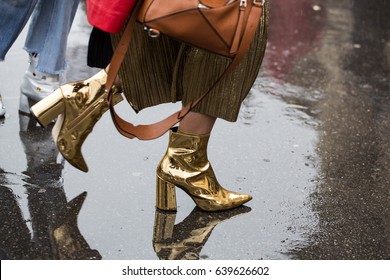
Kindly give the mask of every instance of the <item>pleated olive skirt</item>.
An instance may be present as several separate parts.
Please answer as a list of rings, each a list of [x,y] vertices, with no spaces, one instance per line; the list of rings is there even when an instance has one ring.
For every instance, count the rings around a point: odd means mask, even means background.
[[[136,25],[130,46],[119,72],[126,98],[136,112],[148,107],[164,103],[181,101],[185,105],[201,96],[219,77],[230,63],[230,59],[195,48],[183,43],[178,42],[166,36],[162,35],[157,38],[150,38],[140,24]],[[258,74],[266,48],[268,20],[268,4],[266,4],[263,12],[263,16],[249,51],[234,71],[225,77],[192,111],[197,112],[234,122],[237,118],[241,104],[249,92]],[[112,37],[114,46],[119,41],[120,33]]]

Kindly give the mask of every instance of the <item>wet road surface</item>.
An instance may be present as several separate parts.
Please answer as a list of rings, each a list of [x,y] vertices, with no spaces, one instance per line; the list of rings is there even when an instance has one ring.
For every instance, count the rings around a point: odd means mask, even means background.
[[[1,93],[7,106],[6,119],[0,119],[0,254],[2,259],[264,259],[390,259],[390,152],[390,22],[390,4],[382,0],[335,1],[299,0],[294,1],[272,0],[269,43],[263,67],[251,92],[244,102],[237,123],[218,121],[210,141],[209,156],[221,184],[230,189],[251,194],[255,198],[244,207],[220,213],[206,213],[197,209],[190,198],[178,190],[178,213],[159,212],[155,208],[155,168],[166,149],[167,135],[152,141],[128,140],[119,135],[112,124],[109,114],[104,115],[86,141],[82,150],[90,171],[84,174],[63,160],[52,142],[50,128],[43,129],[28,117],[18,115],[19,86],[27,64],[27,55],[22,49],[24,35],[20,36],[0,68]],[[65,81],[87,78],[98,70],[86,67],[86,50],[90,28],[85,19],[85,13],[81,5],[75,20],[69,43],[69,66]],[[180,104],[169,104],[134,115],[123,101],[117,108],[121,115],[137,123],[154,121],[178,108]]]

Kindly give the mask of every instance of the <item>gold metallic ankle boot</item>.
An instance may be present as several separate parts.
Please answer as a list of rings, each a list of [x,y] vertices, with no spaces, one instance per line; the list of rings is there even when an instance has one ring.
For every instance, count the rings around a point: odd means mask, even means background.
[[[210,163],[207,157],[207,146],[210,135],[203,135],[199,136],[178,132],[170,131],[169,145],[166,153],[157,168],[157,194],[156,207],[163,210],[177,210],[176,203],[175,186],[179,187],[187,193],[194,201],[199,208],[206,211],[216,211],[225,210],[237,207],[252,199],[251,195],[242,194],[230,191],[225,189],[218,183]]]
[[[96,123],[109,108],[106,98],[105,85],[107,78],[107,74],[103,69],[94,76],[86,80],[67,84],[62,86],[51,94],[31,107],[31,112],[42,126],[46,126],[54,120],[58,116],[54,127],[52,133],[54,139],[60,152],[67,161],[75,167],[87,173],[88,168],[81,152],[81,147],[85,140],[92,130]],[[112,87],[114,105],[123,100],[120,90],[116,87]]]

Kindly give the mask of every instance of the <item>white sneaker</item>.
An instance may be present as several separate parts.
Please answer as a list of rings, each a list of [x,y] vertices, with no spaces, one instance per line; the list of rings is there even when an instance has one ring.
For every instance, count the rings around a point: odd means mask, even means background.
[[[46,97],[50,94],[60,86],[59,75],[44,73],[36,70],[38,60],[37,55],[29,54],[29,66],[25,73],[22,83],[20,87],[20,98],[19,111],[30,115],[30,107],[42,99]]]
[[[5,113],[6,113],[6,109],[4,103],[3,104],[1,93],[0,96],[0,117],[4,117]]]

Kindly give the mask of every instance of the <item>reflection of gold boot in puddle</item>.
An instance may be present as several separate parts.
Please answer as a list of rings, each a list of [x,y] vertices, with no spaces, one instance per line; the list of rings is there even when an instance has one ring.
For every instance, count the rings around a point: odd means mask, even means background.
[[[86,197],[87,193],[84,192],[67,203],[60,213],[56,217],[53,223],[53,237],[52,242],[57,254],[56,259],[77,259],[81,260],[88,259],[101,259],[101,256],[98,251],[90,248],[90,247],[80,232],[77,225],[77,218]]]
[[[20,130],[19,134],[26,155],[27,165],[26,171],[22,172],[25,176],[23,179],[28,197],[28,206],[31,218],[32,234],[32,242],[23,250],[32,252],[31,256],[26,256],[26,258],[33,259],[100,259],[101,257],[97,251],[91,249],[81,234],[77,226],[77,218],[86,196],[85,191],[68,203],[63,186],[62,172],[63,168],[63,162],[57,163],[57,157],[59,153],[51,136],[51,126],[43,129],[38,126],[36,120],[27,116],[20,114],[19,118]]]
[[[190,259],[194,260],[199,258],[200,253],[216,225],[235,216],[249,212],[251,208],[244,206],[242,206],[231,210],[222,212],[207,212],[207,213],[196,208],[183,221],[176,225],[175,224],[176,213],[172,212],[164,212],[156,210],[155,216],[154,231],[153,246],[156,253],[160,259],[175,260]]]

